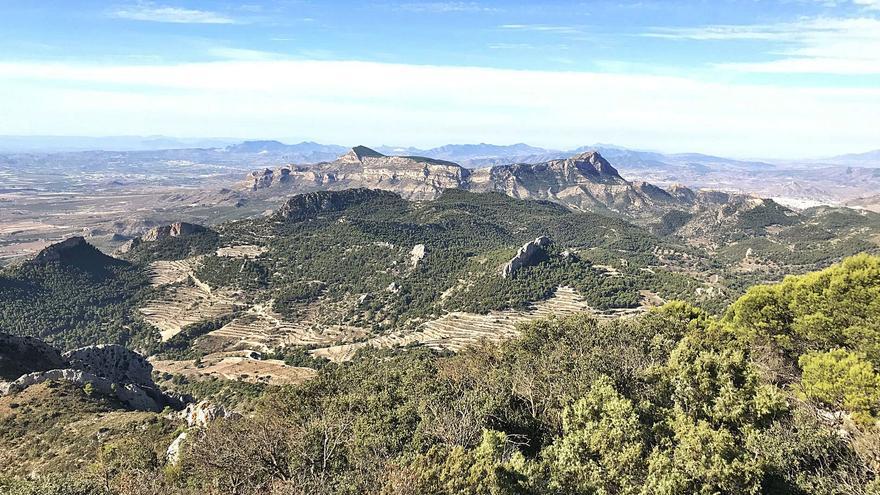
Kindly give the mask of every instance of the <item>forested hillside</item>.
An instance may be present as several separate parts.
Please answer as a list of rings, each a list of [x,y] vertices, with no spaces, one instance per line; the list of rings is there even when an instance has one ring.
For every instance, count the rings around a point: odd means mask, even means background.
[[[99,343],[119,343],[134,347],[144,346],[157,338],[155,331],[136,317],[134,310],[146,294],[148,278],[142,267],[104,255],[81,238],[73,238],[48,248],[35,259],[0,272],[0,330],[20,335],[38,337],[64,348],[72,348]]]
[[[134,240],[119,260],[100,253],[80,238],[73,245],[49,247],[37,259],[0,271],[0,328],[16,334],[37,336],[66,349],[98,343],[120,343],[148,354],[162,349],[158,339],[181,334],[171,346],[185,352],[202,335],[232,324],[222,335],[251,335],[253,328],[269,335],[261,350],[274,351],[279,341],[302,346],[341,343],[320,335],[290,342],[283,330],[268,330],[263,320],[253,324],[253,317],[266,314],[282,328],[299,325],[323,331],[330,327],[344,328],[359,340],[411,331],[456,311],[484,316],[493,311],[530,311],[535,303],[552,298],[560,287],[569,288],[596,312],[635,311],[669,300],[683,300],[717,315],[750,285],[781,279],[784,275],[819,268],[859,252],[877,252],[875,218],[847,209],[815,209],[796,217],[774,204],[722,219],[732,234],[721,240],[723,248],[708,247],[698,231],[688,238],[651,231],[616,217],[571,210],[552,202],[519,200],[500,193],[472,193],[451,188],[432,201],[410,202],[388,191],[358,189],[341,191],[323,191],[293,196],[271,215],[218,225],[211,229],[189,225],[190,232]],[[503,276],[502,269],[524,244],[540,236],[550,239],[535,259],[523,265],[513,276]],[[204,351],[241,348],[237,338],[202,339]],[[170,267],[174,274],[167,281],[160,275]]]
[[[519,494],[876,494],[880,488],[880,365],[877,350],[880,331],[880,258],[862,255],[820,272],[786,279],[782,284],[753,287],[718,318],[685,303],[673,302],[637,318],[599,321],[587,315],[540,321],[527,326],[520,337],[498,345],[483,345],[452,356],[417,350],[364,351],[348,363],[323,365],[315,378],[299,386],[265,388],[253,412],[239,418],[222,419],[190,434],[178,464],[163,467],[153,432],[132,433],[134,439],[105,445],[89,470],[38,474],[31,482],[18,478],[0,481],[6,493],[105,494],[233,494],[356,493],[419,494],[431,493]]]

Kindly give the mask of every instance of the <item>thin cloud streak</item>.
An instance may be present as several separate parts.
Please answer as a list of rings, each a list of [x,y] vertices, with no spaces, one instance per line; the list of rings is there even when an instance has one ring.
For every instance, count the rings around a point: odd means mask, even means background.
[[[494,12],[499,9],[485,6],[476,2],[414,2],[410,3],[405,3],[397,5],[395,9],[404,11],[424,13],[443,13],[466,12]]]
[[[140,3],[136,5],[120,8],[111,12],[111,16],[120,19],[150,22],[188,24],[234,24],[236,21],[230,17],[215,12],[177,7],[156,5],[151,3]]]
[[[715,67],[728,70],[761,73],[803,73],[853,75],[880,74],[880,20],[869,17],[855,18],[821,18],[805,19],[798,22],[758,25],[717,25],[694,28],[656,28],[642,36],[676,40],[707,41],[756,41],[771,43],[765,54],[774,60],[739,63],[718,63]]]

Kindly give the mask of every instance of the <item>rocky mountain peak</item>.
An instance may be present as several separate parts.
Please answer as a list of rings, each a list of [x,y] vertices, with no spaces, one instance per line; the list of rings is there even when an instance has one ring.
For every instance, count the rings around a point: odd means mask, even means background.
[[[340,161],[351,162],[362,162],[364,158],[380,158],[386,156],[366,146],[359,145],[354,147],[348,152],[339,158]]]
[[[597,151],[591,150],[573,156],[569,159],[574,162],[579,169],[583,171],[583,167],[589,167],[594,171],[600,175],[606,175],[620,177],[618,171]]]
[[[95,267],[106,265],[114,264],[120,261],[106,255],[90,244],[81,236],[74,236],[58,243],[53,244],[45,248],[36,255],[29,263],[33,265],[46,265],[50,263],[56,262],[84,267]]]

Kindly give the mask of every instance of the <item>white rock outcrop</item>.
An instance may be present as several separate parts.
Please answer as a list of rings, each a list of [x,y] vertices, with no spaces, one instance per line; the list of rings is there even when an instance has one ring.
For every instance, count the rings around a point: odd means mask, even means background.
[[[160,391],[145,389],[138,385],[130,383],[126,384],[118,383],[82,370],[70,369],[57,369],[53,370],[31,373],[23,376],[12,382],[0,384],[0,392],[4,395],[20,392],[31,386],[50,381],[64,381],[81,386],[91,385],[95,392],[117,398],[130,409],[159,412],[166,406],[166,398]]]
[[[413,248],[410,253],[411,264],[413,268],[417,267],[419,261],[425,258],[426,254],[426,248],[424,244],[416,244]]]
[[[238,415],[228,410],[223,406],[206,400],[203,400],[196,404],[189,404],[180,414],[181,418],[186,422],[188,427],[205,427],[211,422],[220,418],[228,418],[235,417]]]
[[[537,256],[544,248],[553,242],[547,236],[541,236],[527,243],[520,247],[515,256],[501,268],[501,274],[503,278],[511,278],[520,268],[533,264]]]
[[[53,348],[45,346],[54,351],[54,359],[43,359],[36,371],[20,375],[15,380],[0,382],[0,395],[7,395],[20,392],[31,386],[50,381],[64,381],[83,387],[87,385],[96,393],[116,398],[130,409],[160,412],[167,406],[180,411],[191,398],[166,394],[157,387],[151,377],[152,365],[138,354],[119,345],[95,345],[74,350],[61,355]],[[32,354],[22,354],[21,359],[36,359]],[[13,342],[9,337],[1,342]],[[8,363],[4,369],[14,369]],[[40,355],[46,355],[47,351],[43,349]],[[46,369],[47,366],[55,366],[55,369]],[[23,369],[20,365],[15,369]]]
[[[147,242],[151,242],[174,237],[179,237],[199,233],[208,230],[200,225],[183,222],[176,222],[168,225],[159,226],[152,229],[147,232],[141,237],[141,241]]]
[[[169,446],[166,451],[166,458],[167,462],[173,465],[179,463],[183,442],[188,438],[188,433],[185,431],[179,434],[175,439]]]

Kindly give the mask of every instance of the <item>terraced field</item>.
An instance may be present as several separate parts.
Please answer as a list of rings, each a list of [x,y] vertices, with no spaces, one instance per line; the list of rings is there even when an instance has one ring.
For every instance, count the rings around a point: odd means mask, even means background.
[[[227,342],[226,348],[250,348],[266,350],[289,345],[326,345],[352,341],[365,336],[365,330],[359,328],[337,325],[322,325],[315,323],[313,319],[308,317],[296,322],[284,320],[282,316],[271,310],[271,302],[265,305],[256,304],[245,313],[221,328],[206,335],[210,338],[217,339]]]
[[[637,312],[641,310],[619,310],[602,314],[594,312],[573,288],[560,286],[552,298],[535,304],[527,311],[504,310],[481,314],[454,312],[432,321],[422,324],[417,330],[407,333],[397,333],[372,338],[362,342],[332,346],[315,350],[313,354],[338,362],[351,359],[357,350],[365,346],[390,347],[418,344],[437,349],[445,349],[457,351],[484,340],[494,342],[508,339],[518,334],[517,325],[537,319],[553,316],[565,316],[576,313],[589,312],[601,317],[618,317]]]
[[[152,286],[159,286],[166,285],[183,281],[188,278],[202,258],[201,256],[197,256],[177,261],[155,261],[150,264],[150,278]]]
[[[175,285],[166,288],[162,296],[152,300],[139,309],[145,320],[160,330],[162,340],[166,341],[178,333],[188,325],[210,319],[216,318],[234,311],[237,306],[232,298],[210,293],[202,287],[197,285]]]

